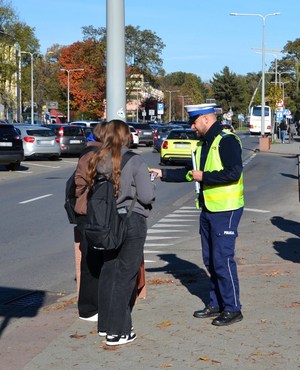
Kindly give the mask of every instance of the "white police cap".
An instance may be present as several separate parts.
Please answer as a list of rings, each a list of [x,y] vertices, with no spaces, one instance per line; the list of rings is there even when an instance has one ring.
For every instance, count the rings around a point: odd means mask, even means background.
[[[189,118],[190,120],[194,120],[197,116],[202,115],[213,113],[215,113],[215,108],[213,107],[217,105],[216,104],[212,104],[204,103],[206,104],[191,105],[187,105],[184,107],[188,114],[189,114]]]

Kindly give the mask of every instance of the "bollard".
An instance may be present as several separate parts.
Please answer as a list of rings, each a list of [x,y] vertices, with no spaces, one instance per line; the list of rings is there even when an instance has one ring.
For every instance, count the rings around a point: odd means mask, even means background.
[[[259,147],[260,151],[269,151],[270,149],[271,138],[268,136],[262,136],[261,138],[260,136],[259,143]]]

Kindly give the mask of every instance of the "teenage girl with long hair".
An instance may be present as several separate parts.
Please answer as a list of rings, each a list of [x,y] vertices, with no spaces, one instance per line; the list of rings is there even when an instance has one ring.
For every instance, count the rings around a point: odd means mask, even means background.
[[[132,202],[136,198],[131,216],[128,219],[128,233],[125,241],[118,250],[103,252],[104,263],[100,273],[98,297],[99,297],[98,330],[100,336],[106,337],[106,344],[110,346],[126,344],[136,340],[136,335],[133,330],[131,313],[136,296],[136,285],[139,269],[143,259],[143,253],[147,230],[147,218],[155,199],[154,186],[150,179],[147,165],[140,155],[134,155],[127,162],[121,171],[122,156],[129,150],[130,138],[130,129],[125,122],[118,120],[113,120],[107,123],[101,150],[95,153],[90,159],[87,171],[88,180],[91,186],[97,173],[100,173],[113,180],[118,211],[125,216]]]

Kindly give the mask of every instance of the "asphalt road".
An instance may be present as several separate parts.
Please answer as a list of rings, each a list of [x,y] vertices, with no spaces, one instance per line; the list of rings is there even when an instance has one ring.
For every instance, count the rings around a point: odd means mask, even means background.
[[[69,157],[56,162],[46,161],[25,161],[20,171],[14,172],[0,171],[1,232],[0,249],[1,247],[0,270],[1,291],[7,293],[0,296],[0,303],[6,302],[16,298],[28,292],[37,291],[51,292],[54,296],[73,292],[76,286],[74,268],[73,226],[68,224],[65,212],[63,208],[65,182],[74,169],[78,159]],[[270,184],[270,176],[265,176],[265,168],[261,169],[255,162],[255,149],[259,139],[246,135],[242,135],[244,146],[244,156],[247,199],[252,208],[270,208],[276,204],[274,193],[278,193],[282,187],[282,183],[278,180]],[[157,181],[156,193],[157,197],[152,213],[148,221],[150,239],[157,222],[187,203],[192,209],[194,205],[194,185],[190,183],[169,184]],[[194,230],[195,224],[191,223],[183,228],[177,227],[176,238],[174,237],[175,229],[160,229],[160,241],[149,242],[149,247],[159,244],[168,249],[168,241],[176,239],[176,244],[181,245],[189,228]],[[153,153],[151,148],[140,147],[137,150],[145,159],[149,166],[158,166],[159,160],[159,153]],[[162,264],[158,256],[151,255],[149,268],[160,268]],[[197,222],[197,213],[194,218]]]

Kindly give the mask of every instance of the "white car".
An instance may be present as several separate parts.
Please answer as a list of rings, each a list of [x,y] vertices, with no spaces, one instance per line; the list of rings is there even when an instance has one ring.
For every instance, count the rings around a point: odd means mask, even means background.
[[[50,159],[56,160],[60,157],[61,153],[60,143],[54,132],[49,128],[44,127],[36,125],[17,124],[13,124],[16,130],[19,134],[23,142],[24,155],[26,159],[33,158],[44,158],[46,157]]]
[[[129,125],[129,126],[131,133],[131,147],[135,147],[134,148],[138,147],[139,143],[139,137],[137,132],[135,128],[134,127]]]

